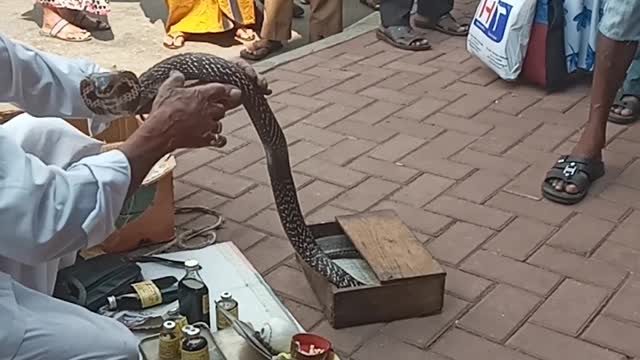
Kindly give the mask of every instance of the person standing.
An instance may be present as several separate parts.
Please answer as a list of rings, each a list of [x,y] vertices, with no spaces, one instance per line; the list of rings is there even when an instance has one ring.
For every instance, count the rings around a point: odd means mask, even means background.
[[[406,50],[414,50],[419,51],[431,49],[431,45],[424,34],[414,30],[411,25],[410,19],[413,0],[381,0],[380,7],[380,13],[382,25],[377,31],[377,38],[395,47]],[[451,14],[455,0],[437,0],[433,1],[417,0],[417,13],[414,19],[415,26],[419,28],[433,30],[454,36],[467,36],[470,26],[458,22]]]
[[[34,0],[35,3],[41,5],[43,10],[43,19],[41,31],[41,35],[71,42],[81,42],[88,41],[92,39],[91,31],[102,31],[111,29],[109,24],[96,18],[96,16],[107,16],[110,12],[110,7],[109,0]]]

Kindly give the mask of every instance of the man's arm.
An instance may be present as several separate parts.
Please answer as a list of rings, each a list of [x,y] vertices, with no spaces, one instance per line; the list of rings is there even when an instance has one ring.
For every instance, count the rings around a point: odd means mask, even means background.
[[[108,121],[110,117],[103,117],[97,118],[86,106],[81,99],[79,87],[80,82],[87,74],[104,71],[97,65],[85,60],[77,59],[69,59],[52,54],[45,53],[28,46],[16,43],[0,33],[0,102],[12,103],[32,115],[42,117],[85,118],[94,118],[99,122]]]
[[[115,220],[119,213],[129,188],[131,169],[127,158],[121,151],[113,151],[86,158],[65,169],[55,166],[47,166],[37,158],[27,153],[11,139],[11,134],[0,126],[0,230],[0,255],[7,257],[26,264],[36,264],[88,246],[92,246],[103,241],[114,231]]]

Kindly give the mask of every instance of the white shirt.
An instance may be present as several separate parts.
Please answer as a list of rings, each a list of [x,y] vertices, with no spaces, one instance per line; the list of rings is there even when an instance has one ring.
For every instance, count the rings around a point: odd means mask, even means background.
[[[0,320],[3,310],[4,297],[8,278],[4,273],[26,286],[50,295],[55,281],[55,275],[61,258],[69,255],[82,248],[95,245],[103,241],[115,230],[114,225],[125,199],[131,176],[129,162],[122,152],[116,150],[84,158],[65,167],[46,164],[34,155],[28,154],[16,143],[8,130],[9,126],[0,126]],[[89,73],[101,71],[100,67],[87,61],[65,58],[40,52],[30,47],[15,43],[0,34],[0,102],[12,103],[34,116],[42,117],[47,116],[70,118],[91,118],[92,114],[79,97],[79,81]],[[64,138],[56,146],[65,147]]]

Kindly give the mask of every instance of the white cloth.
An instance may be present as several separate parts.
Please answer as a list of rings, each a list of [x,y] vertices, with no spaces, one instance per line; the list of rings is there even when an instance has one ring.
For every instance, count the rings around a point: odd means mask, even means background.
[[[66,266],[74,260],[69,256],[80,249],[100,243],[114,231],[114,224],[124,202],[131,176],[129,162],[122,152],[115,150],[93,156],[84,156],[96,152],[96,145],[94,141],[73,131],[59,121],[41,117],[89,118],[92,114],[81,101],[78,90],[79,81],[90,72],[102,71],[97,65],[81,60],[68,60],[58,56],[42,53],[29,47],[15,43],[0,34],[0,102],[12,103],[29,113],[0,126],[0,242],[0,355],[0,359],[106,359],[110,357],[67,357],[63,354],[45,353],[34,357],[29,341],[44,340],[43,329],[37,329],[37,324],[25,321],[29,314],[34,322],[41,316],[47,316],[47,309],[51,306],[71,307],[69,320],[83,315],[95,322],[94,314],[50,297],[61,260]],[[68,346],[74,346],[79,341],[93,342],[93,346],[103,338],[91,338],[101,334],[78,324],[80,331],[87,330],[85,339],[74,338],[68,327],[73,328],[77,324],[67,323],[67,327],[47,330],[60,338],[70,335]],[[123,327],[120,345],[128,348],[130,341]],[[50,344],[40,342],[39,347],[46,349]],[[95,123],[102,123],[109,119],[103,118]]]

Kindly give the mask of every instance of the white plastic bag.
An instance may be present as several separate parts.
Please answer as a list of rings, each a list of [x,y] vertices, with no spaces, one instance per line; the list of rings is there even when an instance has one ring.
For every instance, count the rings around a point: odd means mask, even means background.
[[[513,80],[517,78],[521,70],[526,53],[536,8],[536,0],[480,0],[479,4],[474,17],[471,22],[470,30],[467,40],[467,50],[495,72],[500,77],[505,80]]]

